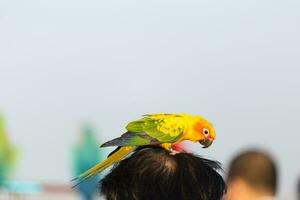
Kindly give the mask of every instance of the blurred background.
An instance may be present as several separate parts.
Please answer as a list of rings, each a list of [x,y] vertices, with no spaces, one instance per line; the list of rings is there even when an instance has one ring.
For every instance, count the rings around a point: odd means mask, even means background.
[[[299,142],[300,138],[299,122],[300,118],[300,30],[299,26],[300,14],[300,2],[296,0],[276,1],[217,1],[213,0],[157,1],[108,1],[30,0],[26,1],[8,0],[0,0],[0,111],[3,121],[1,141],[6,143],[3,152],[10,148],[11,169],[6,184],[0,192],[1,199],[80,199],[79,194],[70,188],[71,184],[70,180],[80,171],[77,164],[85,153],[79,150],[84,144],[84,132],[91,132],[98,145],[123,133],[128,122],[148,113],[163,112],[175,113],[180,112],[203,115],[214,123],[217,133],[217,139],[212,148],[202,149],[196,144],[186,144],[194,152],[220,161],[226,169],[231,158],[242,150],[252,147],[264,149],[273,155],[280,169],[279,198],[284,199],[296,199],[296,184],[300,176]],[[91,163],[104,157],[112,148],[101,149],[85,162]]]

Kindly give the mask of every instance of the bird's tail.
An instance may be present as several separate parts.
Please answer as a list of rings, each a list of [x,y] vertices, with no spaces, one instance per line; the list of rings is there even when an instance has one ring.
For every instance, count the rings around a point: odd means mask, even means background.
[[[71,181],[77,181],[77,184],[73,187],[75,187],[84,181],[92,177],[96,176],[96,175],[123,158],[136,149],[136,147],[132,146],[126,146],[122,147],[118,150],[112,154],[105,160],[99,163],[85,172],[80,175],[76,178]]]

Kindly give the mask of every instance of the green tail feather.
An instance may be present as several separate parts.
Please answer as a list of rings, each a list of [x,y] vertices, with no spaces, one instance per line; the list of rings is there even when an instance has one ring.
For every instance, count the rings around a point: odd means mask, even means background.
[[[78,181],[78,183],[73,187],[75,187],[84,181],[95,176],[99,173],[100,173],[110,166],[114,164],[119,161],[125,157],[130,153],[136,149],[136,147],[132,146],[125,146],[127,147],[122,147],[117,151],[105,160],[96,165],[82,174],[76,178],[71,181]]]

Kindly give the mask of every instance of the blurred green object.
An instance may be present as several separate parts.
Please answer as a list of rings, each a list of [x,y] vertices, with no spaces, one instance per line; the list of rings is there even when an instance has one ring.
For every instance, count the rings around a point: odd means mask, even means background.
[[[102,156],[101,150],[100,150],[98,141],[95,135],[95,132],[91,125],[85,125],[82,130],[81,135],[81,139],[79,144],[75,146],[73,153],[73,161],[74,175],[77,176],[92,167],[100,161]],[[98,188],[100,176],[97,177],[89,180],[80,184],[76,187],[80,193],[81,193],[85,200],[92,200]]]
[[[6,132],[5,122],[4,118],[0,113],[0,188],[3,187],[6,180],[9,179],[9,175],[10,176],[13,169],[15,167],[17,155],[17,148],[16,148],[11,144],[10,143],[8,136]]]

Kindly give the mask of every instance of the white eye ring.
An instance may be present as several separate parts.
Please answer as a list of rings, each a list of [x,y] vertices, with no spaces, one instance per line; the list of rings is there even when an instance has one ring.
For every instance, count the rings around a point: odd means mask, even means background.
[[[209,133],[209,129],[205,128],[203,130],[203,134],[206,135],[210,134]]]

